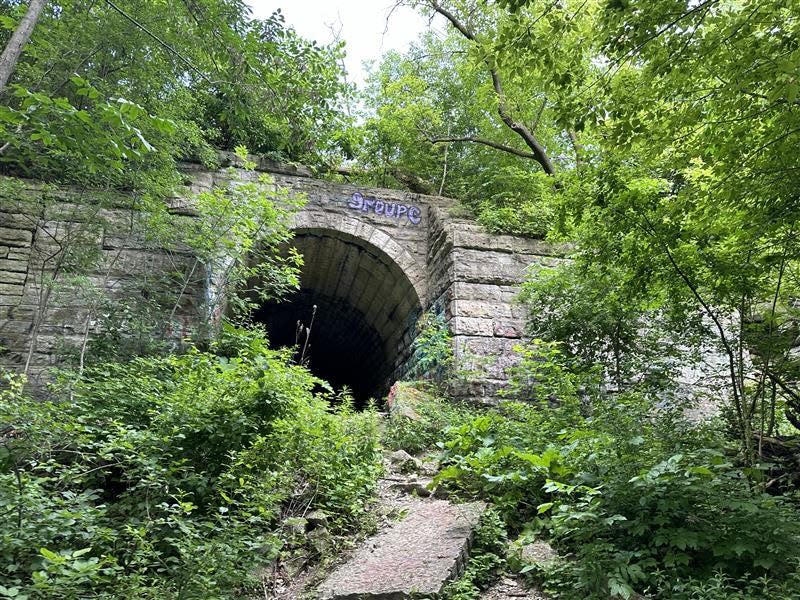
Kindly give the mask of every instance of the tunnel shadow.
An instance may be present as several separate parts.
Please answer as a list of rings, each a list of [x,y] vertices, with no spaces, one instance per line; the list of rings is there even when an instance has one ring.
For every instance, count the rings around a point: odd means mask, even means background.
[[[282,302],[262,304],[253,314],[254,321],[265,324],[272,347],[288,347],[305,344],[305,336],[297,334],[298,323],[308,327],[314,314],[305,355],[308,368],[317,376],[328,381],[337,391],[346,386],[351,390],[357,407],[362,407],[372,398],[380,399],[386,394],[393,381],[401,376],[410,353],[416,321],[421,311],[420,300],[410,280],[399,266],[382,250],[362,240],[335,230],[319,229],[297,230],[292,245],[305,257],[300,279],[301,289]]]

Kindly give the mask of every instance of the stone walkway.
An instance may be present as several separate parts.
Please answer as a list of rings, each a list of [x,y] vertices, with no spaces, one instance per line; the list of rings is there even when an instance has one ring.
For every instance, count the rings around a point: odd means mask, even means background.
[[[319,589],[319,596],[324,599],[337,600],[390,600],[435,595],[440,593],[447,582],[458,576],[463,570],[467,557],[473,530],[485,508],[484,503],[453,504],[445,500],[425,499],[413,499],[407,503],[400,520],[388,529],[369,539],[348,561],[333,572]]]
[[[400,451],[388,456],[385,463],[386,475],[378,483],[378,501],[375,512],[380,522],[378,532],[361,542],[352,552],[341,557],[341,562],[325,575],[326,567],[322,564],[294,570],[284,565],[280,571],[274,572],[269,586],[265,585],[263,598],[279,600],[406,600],[437,597],[448,583],[462,574],[466,564],[475,527],[486,508],[483,502],[459,504],[450,502],[428,486],[439,466],[436,460],[422,461]],[[481,600],[548,600],[547,596],[527,587],[521,580],[504,575],[481,594]]]
[[[435,597],[447,583],[461,574],[467,561],[473,531],[486,506],[482,503],[455,504],[437,497],[427,487],[438,465],[419,461],[403,453],[393,453],[387,462],[387,475],[379,482],[380,513],[385,523],[378,533],[368,539],[317,588],[315,596],[324,600],[406,600],[412,598]],[[481,600],[548,600],[539,592],[529,588],[517,579],[502,577],[481,595]]]

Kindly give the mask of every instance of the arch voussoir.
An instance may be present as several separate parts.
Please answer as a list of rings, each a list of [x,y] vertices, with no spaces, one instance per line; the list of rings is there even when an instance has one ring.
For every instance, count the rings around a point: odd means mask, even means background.
[[[371,224],[358,219],[335,213],[311,212],[302,211],[293,216],[290,228],[297,233],[305,231],[325,231],[329,235],[334,232],[341,237],[348,238],[358,244],[364,245],[385,255],[386,260],[396,265],[410,282],[413,289],[417,296],[416,300],[421,306],[427,298],[427,282],[424,273],[420,270],[414,257],[389,233]]]

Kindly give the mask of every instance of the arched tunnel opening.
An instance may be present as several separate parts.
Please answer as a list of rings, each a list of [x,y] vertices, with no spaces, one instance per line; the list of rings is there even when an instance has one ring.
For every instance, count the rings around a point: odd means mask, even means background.
[[[292,245],[305,257],[300,279],[300,290],[281,302],[263,304],[254,314],[254,319],[266,325],[271,345],[277,347],[304,345],[304,336],[297,337],[297,321],[307,326],[313,321],[305,356],[310,370],[338,390],[345,386],[351,390],[357,407],[363,407],[370,398],[380,399],[387,393],[390,385],[401,373],[410,353],[416,321],[421,311],[420,300],[414,287],[404,272],[385,252],[363,240],[341,232],[325,229],[304,229],[296,231]]]

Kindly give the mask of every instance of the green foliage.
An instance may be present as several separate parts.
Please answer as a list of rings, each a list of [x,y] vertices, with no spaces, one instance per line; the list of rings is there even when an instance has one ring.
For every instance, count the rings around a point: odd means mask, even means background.
[[[440,442],[444,468],[438,480],[460,495],[489,498],[512,528],[545,535],[569,558],[545,574],[562,597],[797,598],[797,498],[775,494],[776,482],[791,480],[764,462],[763,439],[800,428],[797,352],[800,247],[797,235],[798,3],[641,1],[455,0],[440,3],[470,31],[425,36],[406,55],[388,54],[370,77],[364,125],[353,129],[340,108],[350,92],[341,79],[341,47],[320,48],[299,38],[278,15],[255,21],[239,0],[200,0],[185,4],[133,0],[124,7],[144,28],[104,3],[74,0],[48,5],[0,106],[2,172],[79,184],[67,230],[53,235],[60,249],[37,284],[43,311],[52,292],[88,300],[87,335],[94,316],[107,314],[105,347],[112,357],[151,352],[157,329],[171,330],[181,302],[168,292],[190,285],[202,260],[221,289],[240,288],[240,307],[296,286],[298,259],[278,260],[274,250],[286,240],[287,198],[266,193],[269,181],[252,181],[200,195],[197,229],[168,219],[162,200],[178,181],[174,161],[190,156],[214,163],[214,145],[322,165],[357,156],[363,181],[391,185],[413,180],[417,187],[461,198],[488,230],[568,240],[575,249],[573,264],[539,274],[524,289],[534,342],[520,348],[506,403],[481,413],[426,400],[413,406],[417,418],[391,419],[386,444],[418,451]],[[226,332],[213,353],[195,349],[183,355],[100,363],[80,351],[80,373],[65,375],[46,402],[31,401],[13,377],[0,392],[0,597],[229,597],[247,591],[249,572],[288,548],[280,522],[312,507],[326,509],[335,531],[358,526],[377,473],[374,417],[342,405],[334,414],[312,388],[320,383],[267,346],[262,335]],[[92,241],[100,231],[121,232],[101,216],[120,199],[85,200],[86,187],[129,189],[155,248],[190,243],[199,258],[161,280],[145,279],[119,303],[92,292],[86,273],[105,264]],[[726,362],[727,429],[686,423],[672,390],[681,353],[704,345],[719,348]],[[415,346],[420,375],[439,377],[455,368],[444,323],[428,316]],[[501,552],[478,552],[451,597],[474,598],[487,574],[500,565]],[[518,135],[521,124],[534,134],[554,164],[555,176],[545,175]],[[0,39],[5,40],[21,14],[22,2],[0,5]],[[57,202],[45,188],[31,229],[44,230]],[[226,260],[240,250],[258,256],[254,264]],[[210,323],[219,315],[221,295],[205,308]],[[20,190],[3,181],[4,202]],[[434,4],[415,2],[427,15]]]
[[[489,509],[482,516],[475,531],[469,559],[464,572],[459,578],[446,586],[442,593],[443,598],[450,600],[478,600],[482,590],[495,578],[505,565],[507,538],[505,528],[502,520],[496,511]]]
[[[405,401],[408,405],[398,410],[389,411],[389,420],[385,424],[382,435],[383,444],[393,450],[403,449],[412,455],[435,449],[436,445],[441,439],[441,431],[472,419],[475,411],[467,406],[460,405],[452,401],[445,400],[432,393],[415,389],[419,384],[410,384],[400,381],[397,385],[403,389],[401,402]]]
[[[534,339],[516,345],[513,349],[518,358],[515,365],[509,368],[509,385],[501,393],[512,398],[524,401],[542,408],[555,405],[560,406],[564,414],[575,415],[579,408],[580,393],[586,393],[588,388],[598,388],[597,379],[589,369],[577,373],[567,368],[565,358],[561,349],[562,345],[558,340],[549,342],[539,339]]]
[[[599,364],[607,365],[616,383],[627,380],[640,365],[636,363],[631,365],[631,356],[638,348],[639,332],[645,325],[644,315],[633,299],[627,298],[621,287],[621,273],[611,265],[569,265],[559,268],[544,268],[533,270],[519,297],[529,310],[527,326],[530,333],[548,340],[561,343],[564,350],[580,361],[582,368],[591,368]]]
[[[711,424],[701,426],[687,422],[680,407],[654,404],[649,395],[633,390],[608,397],[595,387],[579,386],[563,365],[563,356],[549,343],[526,348],[515,378],[524,380],[530,403],[506,402],[442,433],[442,470],[436,480],[461,496],[482,498],[493,502],[511,530],[550,536],[552,544],[571,560],[557,561],[544,570],[545,583],[562,598],[630,598],[635,593],[668,598],[701,597],[696,590],[717,588],[745,598],[761,585],[770,590],[791,589],[800,531],[797,526],[798,506],[793,499],[766,494],[756,482],[764,475],[760,471],[743,469],[732,462],[723,434]],[[588,398],[578,398],[579,388]]]
[[[46,117],[42,139],[30,138],[30,123],[6,130],[14,148],[3,153],[4,160],[35,175],[71,180],[86,168],[79,154],[53,154],[49,140],[77,130],[79,140],[92,128],[103,125],[102,112],[89,107],[115,106],[116,98],[124,98],[129,106],[139,105],[148,114],[171,122],[174,130],[154,143],[146,130],[143,137],[155,146],[168,167],[175,159],[192,157],[215,161],[214,147],[232,150],[239,145],[286,160],[302,160],[316,165],[337,157],[339,150],[336,132],[348,124],[341,107],[349,93],[341,71],[342,46],[321,47],[300,37],[285,22],[279,11],[264,19],[252,19],[249,7],[237,0],[208,0],[174,4],[144,0],[125,3],[122,14],[107,3],[73,0],[46,7],[11,81],[19,86],[17,97],[7,98],[11,110],[24,111],[23,102],[34,100],[42,108],[34,114]],[[12,24],[22,15],[8,2],[0,10],[7,24]],[[69,87],[69,82],[75,75],[95,88],[97,97],[87,98],[84,85]],[[49,156],[55,161],[39,167],[39,155]],[[59,123],[56,117],[74,113],[74,117]],[[110,123],[116,135],[120,131],[116,123]],[[97,138],[101,142],[109,137],[107,132]],[[136,164],[128,164],[129,171],[137,171]],[[25,148],[31,151],[19,154],[16,148]]]
[[[555,268],[539,268],[531,270],[528,280],[524,283],[520,297],[528,312],[526,327],[528,334],[555,344],[575,373],[581,373],[584,379],[593,372],[619,390],[635,383],[640,390],[648,386],[663,397],[669,389],[677,387],[676,365],[690,366],[695,364],[702,348],[703,342],[708,340],[702,321],[698,315],[674,314],[656,308],[656,304],[638,296],[627,284],[629,274],[615,264],[595,262],[579,252],[573,256],[575,260]]]
[[[254,568],[278,556],[285,542],[281,520],[318,507],[336,515],[329,524],[332,533],[357,528],[380,468],[376,447],[376,421],[373,413],[353,413],[346,405],[332,412],[325,398],[311,394],[318,382],[284,353],[270,350],[262,333],[227,329],[215,354],[197,350],[161,358],[140,358],[127,363],[105,363],[87,368],[81,378],[66,389],[56,385],[49,401],[34,400],[23,393],[20,379],[9,378],[10,386],[0,394],[0,422],[5,423],[0,456],[0,510],[4,515],[0,528],[3,595],[33,598],[58,597],[233,598],[253,585]]]
[[[304,197],[290,194],[286,188],[276,189],[272,178],[266,174],[255,174],[247,170],[243,176],[231,168],[229,184],[200,193],[192,202],[200,218],[193,220],[178,241],[187,244],[195,254],[195,265],[204,267],[214,288],[214,297],[206,308],[207,318],[218,317],[227,302],[237,316],[247,316],[250,310],[264,302],[279,299],[299,287],[299,269],[302,265],[302,257],[294,249],[285,255],[280,250],[291,238],[290,222],[293,214],[302,207],[305,201]],[[236,150],[246,158],[246,150],[241,147]]]
[[[592,36],[595,2],[541,2],[512,16],[493,3],[460,0],[438,3],[474,33],[471,40],[449,25],[445,32],[427,33],[403,55],[388,53],[371,73],[364,99],[370,112],[361,129],[363,141],[358,159],[369,181],[383,185],[403,185],[409,172],[417,175],[432,192],[438,191],[464,201],[490,231],[544,237],[561,219],[561,196],[579,195],[584,182],[577,172],[578,146],[569,135],[584,128],[572,93],[584,83],[592,69],[589,60],[592,46],[585,41]],[[505,113],[534,133],[557,170],[556,178],[545,174],[517,133],[500,114],[499,105],[505,104]],[[431,2],[417,2],[417,8],[428,16],[433,14]],[[499,77],[501,94],[494,88],[490,68]],[[579,131],[584,146],[592,135]]]
[[[728,378],[719,394],[727,397],[730,425],[748,462],[756,460],[756,435],[775,436],[783,418],[800,426],[800,398],[793,387],[799,370],[784,336],[796,329],[795,299],[798,295],[797,168],[791,158],[799,133],[796,67],[800,50],[794,42],[800,27],[794,2],[699,2],[512,1],[496,3],[454,0],[415,3],[422,13],[446,17],[446,36],[427,36],[404,56],[390,53],[373,73],[368,103],[373,112],[365,124],[365,166],[377,181],[399,171],[417,172],[432,187],[465,201],[489,230],[548,236],[574,243],[576,265],[529,289],[536,336],[565,343],[564,351],[602,368],[622,388],[633,373],[647,372],[652,379],[668,379],[678,353],[688,350],[665,342],[674,332],[722,352]],[[520,123],[536,136],[555,166],[555,176],[544,175],[538,162],[525,154]],[[755,373],[746,372],[745,347],[755,353]]]
[[[675,583],[688,576],[707,577],[718,571],[734,577],[767,573],[779,577],[786,574],[786,558],[794,556],[798,531],[794,523],[798,512],[781,500],[750,489],[741,471],[728,464],[718,452],[696,451],[686,455],[675,454],[660,462],[637,471],[621,465],[606,472],[598,489],[551,483],[545,488],[556,494],[555,509],[551,509],[549,526],[558,543],[575,550],[576,563],[562,565],[562,572],[571,572],[570,588],[578,590],[574,597],[587,597],[593,593],[601,597],[606,593],[628,598],[635,590],[668,593]]]
[[[712,578],[701,580],[689,578],[684,581],[674,583],[669,597],[678,600],[760,600],[764,598],[779,598],[789,600],[795,600],[800,597],[798,590],[798,576],[799,571],[796,564],[788,576],[780,579],[776,579],[765,576],[754,578],[746,576],[739,578],[732,578],[718,571]]]
[[[412,353],[411,363],[413,367],[412,376],[430,379],[441,383],[452,375],[452,371],[454,367],[453,342],[449,329],[442,314],[427,312],[420,317],[417,323],[416,336],[412,344]]]
[[[541,238],[545,237],[556,225],[558,205],[557,192],[553,184],[552,178],[540,172],[531,173],[525,168],[508,166],[498,169],[492,176],[490,186],[484,186],[483,194],[476,205],[479,223],[492,233],[510,234]]]
[[[72,76],[69,81],[75,104],[63,97],[53,98],[42,92],[32,92],[18,85],[13,87],[13,102],[0,108],[0,138],[9,141],[2,157],[5,164],[14,171],[47,179],[61,179],[65,163],[71,163],[70,180],[80,182],[99,181],[118,184],[129,183],[122,176],[126,169],[155,169],[165,158],[154,148],[164,139],[174,133],[174,128],[170,121],[150,115],[143,107],[122,98],[103,99],[99,91],[87,81],[77,76]]]

